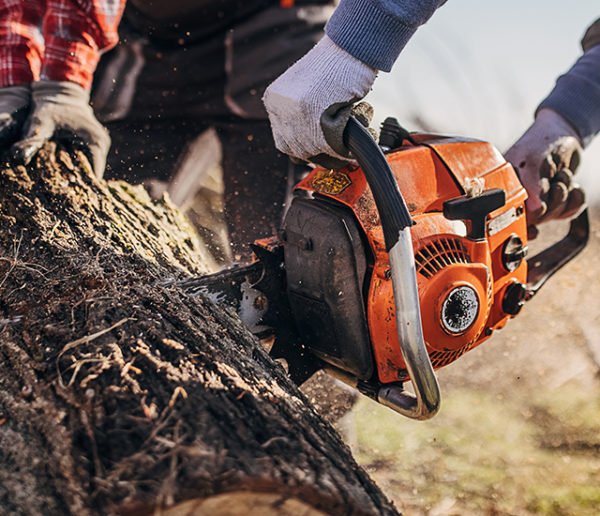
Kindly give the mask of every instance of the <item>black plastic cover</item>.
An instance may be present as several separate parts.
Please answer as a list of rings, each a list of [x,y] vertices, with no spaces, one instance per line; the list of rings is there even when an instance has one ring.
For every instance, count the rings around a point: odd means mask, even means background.
[[[298,331],[307,347],[318,357],[364,380],[372,376],[374,368],[362,292],[367,265],[366,256],[358,227],[351,213],[344,207],[320,198],[309,199],[295,198],[288,211],[280,237],[284,246],[285,265],[289,300]]]

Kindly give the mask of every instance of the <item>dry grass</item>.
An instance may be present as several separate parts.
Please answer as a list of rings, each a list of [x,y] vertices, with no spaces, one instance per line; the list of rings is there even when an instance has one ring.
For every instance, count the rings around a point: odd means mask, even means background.
[[[420,423],[407,420],[369,401],[362,400],[356,410],[358,446],[356,455],[378,484],[406,515],[521,515],[536,514],[559,515],[597,515],[600,505],[600,410],[596,399],[590,399],[582,389],[575,385],[570,385],[552,396],[508,398],[481,390],[447,389],[444,407],[441,414],[429,423]]]

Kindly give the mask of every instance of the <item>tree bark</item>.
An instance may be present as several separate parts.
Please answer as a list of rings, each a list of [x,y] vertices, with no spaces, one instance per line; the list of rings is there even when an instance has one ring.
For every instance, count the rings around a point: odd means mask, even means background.
[[[167,199],[153,203],[141,187],[96,179],[82,153],[69,153],[49,143],[27,168],[4,162],[0,168],[0,454],[0,514],[151,514],[157,511],[168,514],[398,514],[353,458],[334,430],[320,418],[278,365],[233,315],[202,297],[187,298],[175,281],[207,272],[210,259],[184,218]]]

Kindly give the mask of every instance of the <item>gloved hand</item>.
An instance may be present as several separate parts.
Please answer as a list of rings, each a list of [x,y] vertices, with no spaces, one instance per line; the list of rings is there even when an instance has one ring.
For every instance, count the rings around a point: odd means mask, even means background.
[[[19,85],[15,86],[9,86],[0,88],[0,148],[3,149],[9,146],[20,136],[22,127],[28,115],[31,101],[31,91],[29,85]]]
[[[342,168],[351,157],[343,142],[343,132],[351,112],[352,105],[368,93],[377,75],[377,70],[368,66],[335,44],[332,40],[325,36],[318,44],[270,85],[265,92],[263,99],[270,121],[276,146],[281,151],[296,159],[314,162],[329,168]]]
[[[534,122],[518,141],[506,152],[505,157],[513,165],[529,195],[526,204],[529,239],[536,237],[538,230],[534,227],[543,222],[553,219],[568,219],[578,214],[585,205],[585,193],[573,180],[573,176],[579,164],[582,148],[580,140],[575,130],[555,111],[548,109],[540,109]]]
[[[108,132],[97,120],[89,104],[89,93],[83,88],[75,83],[64,81],[41,80],[31,84],[32,96],[32,111],[25,124],[23,138],[13,146],[13,156],[19,161],[26,164],[30,162],[33,157],[46,141],[52,139],[65,141],[76,148],[80,148],[88,155],[97,176],[101,177],[104,171],[107,155],[110,145],[110,138]]]

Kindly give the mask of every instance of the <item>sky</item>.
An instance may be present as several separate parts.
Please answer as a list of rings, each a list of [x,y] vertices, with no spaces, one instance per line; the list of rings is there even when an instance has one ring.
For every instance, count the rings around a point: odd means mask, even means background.
[[[366,98],[375,106],[375,121],[379,122],[387,116],[395,116],[408,129],[419,129],[424,123],[432,132],[472,137],[491,141],[503,152],[525,131],[532,121],[536,106],[551,90],[557,77],[569,69],[581,53],[580,40],[587,27],[600,16],[600,0],[504,0],[495,2],[478,0],[448,0],[409,42],[390,73],[380,73],[372,93]],[[600,201],[600,135],[586,150],[578,178],[593,199]]]

